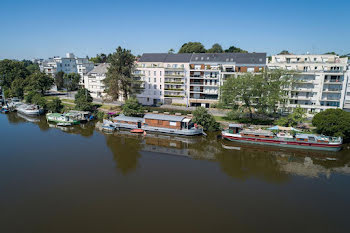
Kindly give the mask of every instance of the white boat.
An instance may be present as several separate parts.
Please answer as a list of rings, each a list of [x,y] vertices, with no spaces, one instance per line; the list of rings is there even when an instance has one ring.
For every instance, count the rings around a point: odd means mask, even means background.
[[[19,113],[26,114],[24,115],[38,116],[44,113],[44,109],[40,108],[39,106],[35,105],[21,104],[23,105],[19,105],[16,109]]]

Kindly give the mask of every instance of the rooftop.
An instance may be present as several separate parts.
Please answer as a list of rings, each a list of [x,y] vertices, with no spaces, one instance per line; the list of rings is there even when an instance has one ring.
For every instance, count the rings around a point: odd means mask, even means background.
[[[149,113],[144,116],[144,119],[153,119],[157,120],[174,121],[180,122],[186,117],[184,116],[167,115],[161,114],[153,114]]]
[[[108,67],[111,65],[108,63],[103,63],[99,64],[93,68],[89,73],[88,71],[88,75],[94,73],[99,74],[103,74],[107,73],[108,69]]]

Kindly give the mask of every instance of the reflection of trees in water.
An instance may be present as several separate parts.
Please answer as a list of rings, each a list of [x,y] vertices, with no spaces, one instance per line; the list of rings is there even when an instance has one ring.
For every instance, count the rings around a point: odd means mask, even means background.
[[[139,138],[131,137],[126,136],[128,135],[113,136],[115,135],[106,135],[106,143],[108,147],[109,147],[113,154],[114,159],[116,162],[117,167],[120,172],[125,175],[135,170],[136,170],[138,163],[138,159],[142,156],[139,152],[141,149],[141,142]]]
[[[272,182],[283,182],[288,180],[288,176],[280,170],[279,164],[276,160],[276,157],[268,153],[254,150],[232,150],[222,149],[220,153],[216,154],[216,158],[220,165],[223,172],[232,177],[238,179],[245,180],[251,178],[251,177],[262,178],[267,181]]]

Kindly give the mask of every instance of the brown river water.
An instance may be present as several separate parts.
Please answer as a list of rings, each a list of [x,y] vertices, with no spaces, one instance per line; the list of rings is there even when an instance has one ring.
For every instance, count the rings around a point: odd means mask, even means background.
[[[58,233],[161,232],[349,232],[350,202],[350,150],[346,144],[341,152],[324,152],[283,149],[276,147],[253,146],[224,141],[217,138],[217,134],[210,134],[206,137],[181,137],[152,134],[144,136],[131,134],[127,131],[121,131],[114,134],[105,134],[95,130],[93,122],[74,127],[58,128],[46,122],[45,117],[31,118],[12,113],[0,117],[0,233]]]

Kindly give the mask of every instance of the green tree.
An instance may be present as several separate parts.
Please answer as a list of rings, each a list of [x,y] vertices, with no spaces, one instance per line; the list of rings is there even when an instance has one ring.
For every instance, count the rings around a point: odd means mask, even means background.
[[[19,79],[23,80],[27,78],[28,77],[30,73],[29,72],[25,67],[23,62],[5,59],[0,61],[0,86],[10,89],[12,83],[15,79]]]
[[[283,50],[277,55],[290,55],[291,53],[287,50]]]
[[[32,98],[31,102],[33,102],[31,103],[39,106],[42,108],[46,109],[47,105],[47,100],[38,93],[36,93]]]
[[[205,47],[199,42],[189,42],[184,44],[183,44],[178,53],[205,53],[206,51]]]
[[[214,44],[213,44],[211,48],[206,51],[208,53],[223,53],[224,51],[221,45],[217,43],[216,43]]]
[[[143,114],[143,110],[142,106],[138,101],[136,98],[132,97],[125,101],[125,104],[122,106],[123,114],[127,116],[141,116]]]
[[[282,126],[294,127],[301,123],[305,120],[306,115],[304,110],[299,106],[296,108],[295,108],[293,112],[286,117],[283,117],[275,121],[276,124]]]
[[[312,122],[313,126],[315,126],[318,133],[323,134],[329,136],[340,136],[344,138],[344,140],[349,141],[350,137],[350,113],[340,109],[328,109],[317,114],[313,117]]]
[[[21,99],[24,97],[24,83],[25,81],[19,78],[18,78],[14,80],[11,85],[10,92],[10,96],[13,97],[17,97]]]
[[[30,103],[32,103],[32,101],[34,97],[34,96],[38,94],[36,91],[29,91],[25,96],[24,98],[25,102]]]
[[[339,55],[335,52],[334,51],[325,53],[323,54],[327,55]]]
[[[83,88],[80,88],[75,96],[75,101],[74,101],[76,105],[75,104],[75,109],[82,111],[91,111],[92,109],[92,103],[93,99],[90,94],[90,93],[87,89]]]
[[[28,77],[26,89],[29,90],[36,91],[41,93],[41,95],[44,95],[46,91],[50,89],[54,84],[54,79],[42,72],[35,72]]]
[[[197,124],[202,126],[205,131],[216,131],[220,129],[220,125],[215,119],[206,109],[202,107],[198,107],[194,112],[193,110],[193,122]]]
[[[60,90],[64,88],[64,74],[66,74],[62,71],[60,71],[56,73],[54,78],[55,80],[55,85],[56,85],[58,90]]]
[[[175,50],[171,48],[170,50],[169,48],[168,54],[174,54]]]
[[[39,72],[40,70],[38,64],[32,64],[34,63],[30,64],[27,66],[26,65],[26,69],[30,72],[28,73],[32,74],[36,72]]]
[[[248,53],[248,51],[242,49],[234,46],[230,46],[229,48],[225,50],[225,53]]]
[[[103,54],[105,53],[99,53],[101,54],[97,54],[96,57],[91,57],[90,60],[91,61],[96,64],[97,63],[106,63],[109,55]]]
[[[67,90],[68,91],[74,91],[78,89],[80,80],[81,78],[80,74],[76,73],[70,73],[68,74],[64,74],[63,78],[64,80],[64,86]]]
[[[47,104],[47,109],[52,112],[56,112],[58,113],[62,112],[63,107],[62,103],[60,99],[56,97],[57,98],[52,99],[52,101]]]
[[[132,55],[130,50],[123,49],[119,46],[116,50],[116,52],[111,55],[110,60],[110,65],[107,72],[106,77],[103,81],[105,85],[105,92],[114,100],[118,100],[121,94],[126,100],[131,95],[137,94],[140,90],[140,82],[135,80],[132,74],[134,67],[135,57]]]

